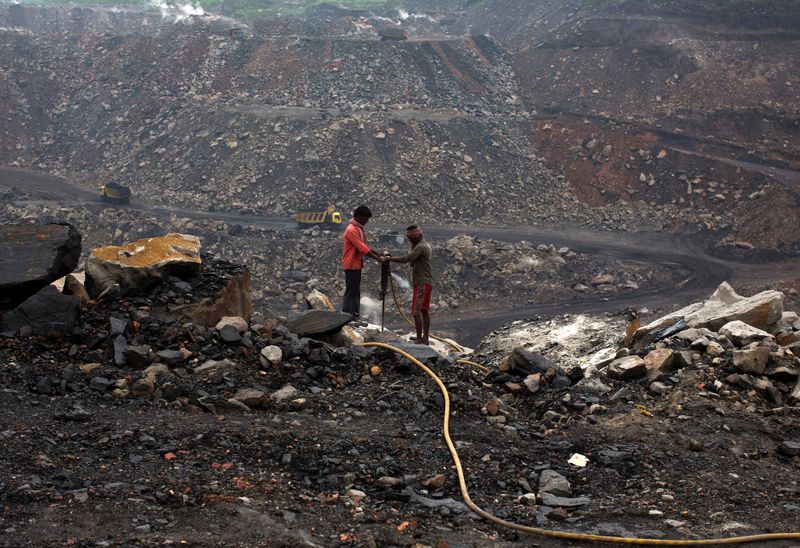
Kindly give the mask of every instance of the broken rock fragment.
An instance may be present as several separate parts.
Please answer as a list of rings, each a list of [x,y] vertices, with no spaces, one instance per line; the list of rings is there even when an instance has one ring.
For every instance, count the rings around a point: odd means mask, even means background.
[[[80,310],[80,303],[75,297],[61,294],[54,286],[48,285],[2,317],[2,324],[3,330],[15,332],[28,331],[33,335],[71,335],[79,318]]]
[[[562,475],[550,469],[547,469],[542,471],[539,481],[539,495],[549,494],[561,497],[569,497],[571,493],[571,486],[568,480]]]
[[[736,320],[726,324],[719,330],[719,334],[726,337],[737,346],[745,346],[753,342],[770,342],[775,339],[770,333],[751,326],[741,321]]]
[[[633,380],[643,378],[647,372],[647,367],[645,361],[638,356],[632,355],[615,360],[608,366],[607,373],[610,378],[621,380]]]
[[[764,373],[769,357],[770,351],[769,347],[758,347],[749,349],[733,351],[733,365],[740,371],[746,373],[752,373],[760,375]]]

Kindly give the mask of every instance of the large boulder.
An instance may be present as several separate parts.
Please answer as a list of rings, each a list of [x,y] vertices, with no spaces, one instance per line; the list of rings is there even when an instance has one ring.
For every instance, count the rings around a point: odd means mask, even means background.
[[[71,335],[78,320],[80,312],[80,304],[77,298],[60,293],[55,287],[48,285],[29,298],[20,305],[7,313],[2,318],[3,331],[24,332],[28,331],[33,335]]]
[[[771,290],[762,292],[750,297],[744,297],[737,294],[727,282],[723,282],[709,299],[700,303],[694,303],[675,312],[639,328],[634,335],[634,339],[638,341],[653,332],[679,324],[689,328],[707,328],[715,332],[730,322],[739,321],[759,329],[768,330],[781,320],[783,312],[783,293]]]
[[[45,225],[0,225],[0,310],[13,308],[21,303],[47,285],[73,271],[77,266],[81,252],[81,236],[75,227],[69,224],[49,224]]]
[[[201,264],[200,251],[201,244],[198,237],[184,234],[171,233],[161,237],[143,239],[121,246],[107,246],[92,250],[86,265],[86,289],[94,299],[116,283],[123,294],[140,294],[159,284],[169,276],[185,277],[199,272]]]

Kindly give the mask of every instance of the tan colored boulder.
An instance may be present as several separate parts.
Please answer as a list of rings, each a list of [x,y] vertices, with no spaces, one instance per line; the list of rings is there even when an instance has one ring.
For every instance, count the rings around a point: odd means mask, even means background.
[[[634,335],[635,340],[640,340],[651,332],[673,325],[682,320],[688,328],[706,328],[716,331],[728,323],[738,320],[758,329],[767,330],[782,318],[783,310],[783,293],[776,291],[765,291],[750,297],[739,296],[727,282],[723,282],[709,299],[700,303],[694,303],[686,307],[639,328]]]
[[[199,237],[183,234],[171,233],[162,237],[142,239],[122,246],[110,246],[93,249],[86,263],[86,288],[90,296],[96,297],[114,284],[118,284],[121,292],[127,294],[136,294],[145,292],[157,285],[168,276],[184,276],[199,272],[201,264],[200,251],[201,246]]]

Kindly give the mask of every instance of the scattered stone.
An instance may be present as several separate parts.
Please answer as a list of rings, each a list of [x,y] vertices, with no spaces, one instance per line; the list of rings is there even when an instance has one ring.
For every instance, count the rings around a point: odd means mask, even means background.
[[[550,360],[543,356],[527,350],[521,347],[516,347],[512,352],[509,358],[509,364],[512,370],[528,375],[538,373],[544,373],[555,366]]]
[[[645,361],[639,357],[634,355],[614,360],[607,368],[607,373],[610,378],[621,380],[633,380],[643,378],[647,372],[647,367]]]
[[[206,375],[214,373],[221,370],[231,370],[236,368],[236,363],[227,359],[217,361],[215,360],[208,360],[194,369],[194,373],[200,375]]]
[[[275,345],[271,345],[263,348],[260,353],[260,362],[262,367],[277,366],[282,362],[283,356],[281,348]]]
[[[592,501],[587,497],[567,498],[546,493],[540,496],[543,505],[552,507],[575,508],[589,504]]]
[[[329,310],[307,310],[297,317],[291,320],[287,324],[289,330],[301,337],[330,334],[338,331],[345,325],[354,319],[350,314]]]
[[[746,346],[754,342],[772,342],[775,338],[769,333],[751,326],[741,321],[737,320],[726,324],[719,329],[719,334],[726,337],[737,346],[741,347]]]
[[[783,312],[783,294],[777,291],[765,291],[751,297],[740,297],[727,282],[723,282],[706,302],[695,303],[639,328],[634,335],[635,340],[639,340],[654,331],[661,329],[678,321],[682,321],[689,327],[716,330],[729,323],[738,320],[750,326],[765,330],[780,320]]]
[[[442,474],[439,474],[427,479],[422,482],[422,486],[427,488],[434,489],[440,489],[445,486],[446,480],[446,475]]]
[[[613,275],[609,274],[604,274],[602,275],[598,275],[592,278],[590,283],[594,286],[607,285],[613,285],[616,283],[616,279]]]
[[[286,385],[275,392],[271,394],[271,398],[277,403],[281,403],[285,401],[290,400],[296,397],[299,391],[291,385]]]
[[[537,373],[529,375],[524,379],[523,383],[526,389],[532,394],[534,394],[539,391],[540,387],[541,374]]]
[[[671,386],[663,382],[659,381],[655,381],[649,385],[649,390],[652,392],[659,395],[663,395],[667,393],[671,390]]]
[[[152,349],[147,345],[128,345],[125,351],[125,357],[128,366],[133,368],[140,369],[147,367],[152,361]]]
[[[127,329],[128,323],[126,320],[119,319],[119,318],[113,317],[109,318],[110,330],[109,337],[116,337],[117,335],[121,335],[125,333]]]
[[[66,295],[71,295],[78,299],[82,307],[88,305],[91,299],[82,281],[79,280],[75,274],[68,274],[64,279],[64,286],[62,293]]]
[[[236,330],[236,332],[241,333],[245,333],[248,329],[248,325],[247,321],[243,318],[238,316],[223,316],[214,328],[221,332],[226,326],[229,326]]]
[[[310,308],[316,310],[334,310],[334,306],[328,297],[317,289],[314,289],[306,295],[306,301]]]
[[[157,356],[160,362],[169,365],[175,365],[186,359],[187,356],[179,350],[169,349],[158,351]]]
[[[239,343],[242,341],[242,337],[236,327],[232,325],[226,325],[219,330],[220,338],[225,342],[230,344],[235,343]]]
[[[106,392],[113,383],[114,382],[107,378],[98,376],[93,378],[90,383],[89,388],[90,388],[99,392]]]
[[[375,483],[379,486],[385,488],[396,488],[403,487],[404,483],[403,479],[394,477],[384,476],[377,479]]]
[[[766,368],[769,359],[770,351],[769,347],[757,347],[744,350],[737,350],[733,352],[733,365],[740,371],[746,373],[753,373],[759,375],[763,374]]]
[[[237,316],[248,322],[253,314],[250,286],[250,272],[246,269],[241,269],[240,272],[226,275],[225,285],[211,296],[205,297],[199,302],[176,307],[173,312],[177,315],[185,318],[195,324],[205,326],[216,326],[223,317]]]
[[[545,494],[555,495],[561,497],[569,497],[571,493],[571,486],[568,480],[562,475],[550,469],[542,470],[539,480],[539,496],[541,497]]]
[[[644,359],[646,365],[648,369],[654,369],[666,374],[673,370],[672,366],[674,357],[674,350],[664,348],[662,349],[657,349],[653,350],[646,355]]]
[[[237,391],[232,398],[244,404],[249,408],[265,406],[269,399],[265,392],[252,388],[245,388]]]

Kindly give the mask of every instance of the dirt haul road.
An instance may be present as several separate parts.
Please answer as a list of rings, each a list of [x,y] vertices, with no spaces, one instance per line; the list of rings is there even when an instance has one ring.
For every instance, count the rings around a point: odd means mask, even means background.
[[[426,234],[433,239],[449,238],[461,234],[507,242],[530,241],[569,247],[575,251],[651,263],[674,272],[671,285],[651,288],[620,296],[579,297],[574,300],[541,304],[528,304],[497,310],[489,303],[476,303],[474,307],[437,322],[438,328],[458,337],[466,344],[475,344],[488,332],[510,321],[540,315],[617,311],[629,307],[646,307],[654,309],[682,304],[706,296],[723,280],[739,283],[766,283],[795,278],[799,262],[795,259],[777,263],[747,264],[725,261],[708,256],[697,243],[665,234],[649,233],[615,233],[593,232],[571,228],[549,229],[526,227],[425,226]],[[98,195],[71,184],[63,179],[14,168],[0,167],[0,186],[24,190],[32,200],[52,200],[65,204],[79,204],[85,207],[105,207]],[[142,210],[156,216],[176,215],[193,219],[217,219],[233,224],[265,227],[275,230],[295,230],[295,221],[279,218],[218,212],[207,212],[157,206],[133,199],[129,208]],[[375,227],[400,231],[403,227],[374,223]]]

